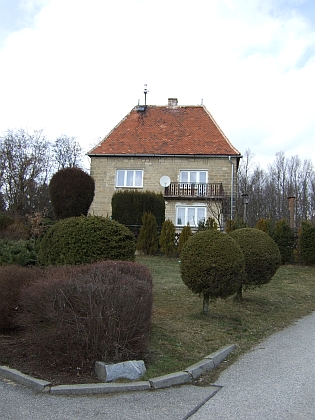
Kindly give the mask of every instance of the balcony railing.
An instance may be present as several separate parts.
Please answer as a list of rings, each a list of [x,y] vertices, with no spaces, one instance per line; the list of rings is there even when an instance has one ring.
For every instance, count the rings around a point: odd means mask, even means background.
[[[180,182],[178,183],[172,183],[167,187],[165,187],[164,196],[170,198],[170,197],[179,198],[179,197],[186,198],[212,198],[210,197],[219,198],[224,196],[222,183],[186,183]]]

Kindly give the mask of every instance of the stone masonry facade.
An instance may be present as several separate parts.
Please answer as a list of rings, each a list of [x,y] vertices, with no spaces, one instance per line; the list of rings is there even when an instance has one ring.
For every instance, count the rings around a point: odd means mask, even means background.
[[[125,170],[132,170],[136,169],[143,170],[143,188],[136,188],[140,191],[151,191],[164,193],[164,188],[160,184],[160,178],[166,174],[172,182],[179,182],[179,178],[180,170],[208,170],[208,183],[222,183],[224,192],[226,196],[231,197],[231,194],[235,195],[236,188],[237,168],[237,157],[231,157],[230,161],[227,156],[190,156],[123,156],[91,156],[91,175],[95,181],[95,197],[90,209],[90,214],[102,216],[111,216],[112,211],[111,206],[111,200],[112,196],[116,191],[126,189],[116,187],[116,170],[120,169]],[[175,223],[175,212],[176,205],[198,205],[199,202],[171,198],[166,201],[166,211],[165,218],[171,220]],[[232,178],[234,184],[232,189]],[[200,200],[200,204],[205,203]]]

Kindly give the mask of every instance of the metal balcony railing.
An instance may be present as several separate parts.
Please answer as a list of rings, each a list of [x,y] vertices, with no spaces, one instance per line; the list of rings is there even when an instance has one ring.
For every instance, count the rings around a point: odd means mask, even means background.
[[[187,183],[179,182],[173,183],[173,182],[167,187],[165,187],[164,196],[170,198],[170,197],[179,198],[179,197],[186,198],[209,198],[213,197],[216,198],[220,198],[224,196],[224,193],[222,183]]]

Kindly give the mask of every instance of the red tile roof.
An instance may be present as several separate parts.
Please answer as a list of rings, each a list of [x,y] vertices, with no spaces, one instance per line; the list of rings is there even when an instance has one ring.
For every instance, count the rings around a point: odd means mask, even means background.
[[[240,152],[232,145],[204,106],[145,106],[143,111],[139,111],[137,106],[102,140],[100,144],[90,151],[87,155],[221,155],[240,156]]]

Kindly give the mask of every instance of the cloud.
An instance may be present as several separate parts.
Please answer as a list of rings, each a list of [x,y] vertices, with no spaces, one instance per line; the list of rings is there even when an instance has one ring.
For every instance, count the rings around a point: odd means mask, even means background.
[[[248,147],[263,162],[273,158],[277,151],[282,150],[289,155],[298,151],[315,160],[315,155],[308,149],[315,136],[314,111],[312,105],[314,94],[314,48],[315,30],[307,16],[307,11],[314,10],[309,2],[299,1],[284,2],[232,0],[228,1],[188,0],[118,0],[114,2],[73,0],[23,1],[29,24],[10,33],[0,51],[0,87],[2,99],[0,106],[0,132],[15,127],[43,128],[49,136],[55,137],[61,134],[76,135],[86,149],[103,137],[136,105],[139,99],[143,102],[143,85],[147,82],[149,91],[147,98],[149,104],[166,104],[168,97],[178,97],[180,104],[204,103],[233,144],[243,153]]]

